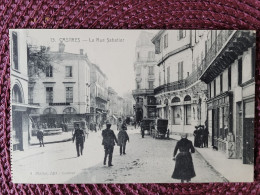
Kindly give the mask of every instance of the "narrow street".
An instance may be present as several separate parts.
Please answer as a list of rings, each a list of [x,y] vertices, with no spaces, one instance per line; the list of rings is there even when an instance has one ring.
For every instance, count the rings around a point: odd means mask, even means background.
[[[103,151],[101,131],[94,133],[90,132],[88,139],[86,139],[84,153],[82,157],[76,157],[76,153],[75,144],[68,142],[53,144],[49,144],[44,147],[35,146],[27,151],[20,155],[15,155],[14,162],[14,172],[17,182],[26,183],[29,175],[36,175],[34,183],[51,183],[59,181],[59,183],[158,183],[175,183],[180,181],[171,179],[171,175],[173,171],[175,163],[172,159],[172,156],[176,141],[172,139],[166,140],[154,139],[148,135],[142,139],[138,129],[133,129],[133,127],[129,127],[128,132],[130,139],[130,143],[127,142],[126,155],[119,156],[119,147],[115,145],[113,159],[113,167],[108,167],[103,165]],[[222,182],[226,180],[220,176],[202,157],[199,153],[192,154],[196,173],[196,177],[192,179],[192,182]],[[117,129],[113,127],[114,132],[117,134]],[[27,162],[35,162],[33,165]],[[30,151],[33,155],[29,155]]]

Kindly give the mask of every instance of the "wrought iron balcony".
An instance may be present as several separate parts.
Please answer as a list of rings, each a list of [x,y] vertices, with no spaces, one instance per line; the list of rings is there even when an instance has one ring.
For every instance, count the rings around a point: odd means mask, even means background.
[[[137,89],[132,91],[133,96],[142,95],[150,95],[154,93],[154,89]]]

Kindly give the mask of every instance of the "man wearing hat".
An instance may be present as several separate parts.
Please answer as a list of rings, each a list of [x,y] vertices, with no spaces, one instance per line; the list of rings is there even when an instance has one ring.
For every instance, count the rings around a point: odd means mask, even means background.
[[[118,145],[118,142],[113,130],[109,129],[111,128],[111,126],[110,122],[107,122],[106,125],[106,130],[105,128],[102,132],[103,142],[102,140],[102,145],[104,145],[105,156],[104,157],[104,165],[106,165],[107,155],[108,157],[108,167],[113,166],[112,163],[112,157],[115,144],[115,141]]]
[[[75,130],[73,136],[73,144],[75,139],[76,139],[76,145],[77,155],[79,158],[80,154],[83,155],[83,151],[85,139],[85,135],[83,129],[81,129],[79,124],[78,122],[75,126]]]

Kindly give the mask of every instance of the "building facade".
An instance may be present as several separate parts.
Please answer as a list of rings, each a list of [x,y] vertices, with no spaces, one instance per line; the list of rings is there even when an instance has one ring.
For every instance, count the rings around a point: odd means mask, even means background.
[[[108,102],[108,96],[107,77],[102,71],[98,65],[92,63],[91,65],[90,84],[89,84],[91,92],[90,97],[91,99],[90,112],[93,116],[91,120],[93,122],[97,123],[97,124],[105,122],[107,118]]]
[[[154,52],[155,50],[151,40],[154,34],[143,31],[140,34],[136,43],[135,56],[136,57],[134,65],[136,89],[132,91],[133,96],[135,100],[135,109],[136,121],[138,122],[145,118],[156,118],[156,107],[155,103],[156,103],[154,95],[155,77],[155,69],[156,64]]]
[[[211,134],[211,141],[213,146],[226,153],[228,158],[235,158],[242,159],[243,163],[250,164],[254,164],[254,140],[255,96],[255,62],[256,48],[255,44],[256,38],[255,31],[233,30],[216,30],[214,31],[206,31],[207,34],[205,62],[200,79],[206,83],[208,88],[208,98],[207,102],[208,114],[208,127]]]
[[[47,51],[52,60],[50,66],[46,67],[45,72],[36,73],[34,69],[30,70],[29,89],[29,99],[30,103],[39,105],[41,108],[38,112],[31,115],[35,122],[40,124],[45,123],[48,128],[57,128],[62,126],[62,124],[67,124],[69,128],[73,129],[73,121],[80,120],[86,120],[86,113],[90,113],[90,91],[88,85],[90,82],[90,68],[89,61],[86,55],[83,54],[83,50],[80,50],[78,54],[70,53],[65,52],[65,44],[61,42],[59,45],[59,52],[53,52]]]
[[[152,39],[153,44],[154,42],[157,65],[156,78],[154,93],[156,98],[157,110],[157,117],[161,118],[168,119],[169,123],[169,129],[173,132],[180,132],[193,133],[194,129],[196,125],[204,125],[206,118],[206,91],[207,89],[205,84],[199,80],[198,73],[198,65],[195,67],[193,60],[195,49],[199,51],[201,49],[197,41],[195,41],[196,36],[195,31],[189,30],[177,30],[173,31],[165,30],[160,30]]]
[[[11,64],[11,93],[12,103],[11,101],[12,111],[11,109],[12,119],[11,123],[12,129],[11,133],[12,135],[12,144],[13,150],[26,150],[29,145],[31,136],[31,121],[29,117],[30,112],[39,108],[38,106],[33,105],[28,103],[28,81],[29,81],[27,65],[27,45],[25,41],[27,36],[26,31],[12,30],[10,33],[10,46],[11,58],[10,62]]]
[[[111,124],[116,124],[117,122],[118,116],[119,118],[117,111],[117,94],[115,90],[111,87],[108,87],[108,120],[109,120]]]

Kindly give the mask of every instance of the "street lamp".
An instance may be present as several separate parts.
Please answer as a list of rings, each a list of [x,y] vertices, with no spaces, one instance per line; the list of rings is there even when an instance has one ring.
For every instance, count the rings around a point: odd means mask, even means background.
[[[94,88],[94,102],[93,100],[94,106],[93,104],[94,108],[94,116],[93,114],[94,118],[93,119],[96,124],[96,88],[95,86]],[[96,86],[96,82],[91,83],[89,84],[88,82],[87,85],[90,89],[91,85],[95,84],[94,85]]]

